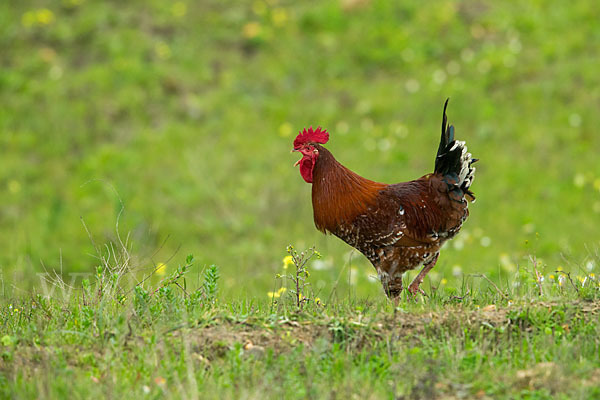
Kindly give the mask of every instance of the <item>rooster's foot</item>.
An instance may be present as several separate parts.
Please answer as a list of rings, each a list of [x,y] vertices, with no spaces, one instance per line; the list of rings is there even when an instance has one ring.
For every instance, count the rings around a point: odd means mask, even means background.
[[[412,282],[407,289],[409,293],[410,293],[415,297],[416,297],[418,293],[422,295],[427,297],[427,295],[425,291],[419,287],[419,284],[421,283]]]

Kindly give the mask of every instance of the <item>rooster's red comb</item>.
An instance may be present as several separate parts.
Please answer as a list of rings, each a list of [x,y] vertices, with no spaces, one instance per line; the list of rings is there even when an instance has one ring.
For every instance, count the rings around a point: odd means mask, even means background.
[[[306,127],[303,131],[300,131],[298,135],[295,139],[293,144],[295,149],[296,149],[307,143],[317,143],[324,144],[328,142],[329,138],[329,133],[325,130],[318,127],[314,131],[311,125],[307,131]]]

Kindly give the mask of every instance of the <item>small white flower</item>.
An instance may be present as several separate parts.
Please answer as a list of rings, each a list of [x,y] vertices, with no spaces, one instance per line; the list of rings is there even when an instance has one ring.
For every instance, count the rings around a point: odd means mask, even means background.
[[[510,40],[508,48],[509,46],[510,51],[516,54],[520,52],[522,48],[522,45],[518,37],[514,37]]]
[[[454,265],[452,268],[452,275],[456,277],[458,277],[462,275],[462,267],[459,265]]]
[[[474,57],[475,54],[474,51],[469,48],[466,48],[461,51],[461,57],[462,61],[467,62],[467,63],[472,61]]]
[[[437,69],[433,74],[433,82],[439,85],[443,84],[445,81],[447,76],[445,72],[443,70],[439,69]]]
[[[457,75],[460,71],[460,64],[457,62],[453,60],[447,64],[446,69],[449,75]]]
[[[490,61],[484,59],[480,61],[477,66],[478,71],[482,74],[486,74],[490,71],[491,67],[491,65]]]
[[[574,127],[578,127],[581,126],[582,121],[582,117],[578,114],[576,113],[572,113],[569,117],[569,122],[570,126]]]
[[[460,238],[454,241],[453,240],[453,245],[454,249],[459,251],[463,249],[464,245],[464,243]]]
[[[585,264],[587,270],[590,271],[592,271],[594,268],[595,264],[593,260],[589,260],[588,262],[587,260],[586,266]]]
[[[419,91],[420,87],[420,83],[415,79],[410,79],[406,81],[405,86],[406,90],[410,93],[415,93]]]
[[[580,173],[577,173],[574,177],[573,182],[576,187],[581,188],[585,185],[586,181],[586,179],[584,175]]]

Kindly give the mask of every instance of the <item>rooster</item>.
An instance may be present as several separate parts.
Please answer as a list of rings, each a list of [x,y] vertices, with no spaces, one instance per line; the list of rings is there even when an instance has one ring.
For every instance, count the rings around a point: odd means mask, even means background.
[[[362,177],[340,164],[323,145],[329,141],[329,133],[319,127],[305,129],[295,138],[292,151],[299,151],[303,156],[294,166],[300,165],[300,174],[305,181],[312,184],[312,201],[316,228],[322,232],[333,234],[365,255],[375,268],[387,296],[392,299],[398,299],[403,289],[402,277],[405,272],[423,265],[422,269],[407,289],[413,296],[418,293],[425,294],[420,285],[426,275],[435,265],[442,245],[457,234],[469,214],[467,200],[474,201],[476,196],[469,190],[473,181],[475,168],[471,165],[477,161],[467,151],[466,143],[454,139],[454,125],[448,126],[446,113],[447,99],[443,111],[441,138],[435,161],[434,172],[412,181],[394,184],[379,183]]]

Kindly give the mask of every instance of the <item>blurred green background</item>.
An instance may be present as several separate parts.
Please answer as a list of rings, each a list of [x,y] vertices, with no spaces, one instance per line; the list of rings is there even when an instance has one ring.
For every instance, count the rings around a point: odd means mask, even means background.
[[[115,240],[115,227],[122,202],[125,208],[118,224],[122,237],[130,236],[132,264],[141,270],[164,262],[171,271],[191,252],[202,265],[215,263],[221,268],[223,294],[230,297],[263,296],[274,287],[288,243],[301,249],[315,244],[325,257],[313,265],[312,284],[327,294],[339,278],[339,289],[346,292],[349,281],[358,296],[382,295],[369,262],[336,238],[323,236],[313,227],[310,186],[301,179],[289,149],[299,128],[321,125],[332,133],[328,147],[340,162],[365,177],[390,183],[413,179],[432,171],[444,99],[451,97],[448,117],[479,162],[473,190],[478,197],[461,235],[446,246],[432,275],[432,285],[459,286],[464,273],[481,272],[507,280],[530,254],[541,258],[544,272],[561,267],[597,269],[600,228],[600,166],[598,162],[600,114],[600,9],[595,1],[380,1],[376,0],[304,1],[265,0],[247,1],[8,1],[0,2],[0,192],[0,264],[3,290],[27,289],[40,284],[38,272],[62,268],[62,272],[93,271],[98,262],[82,219],[98,245]]]

